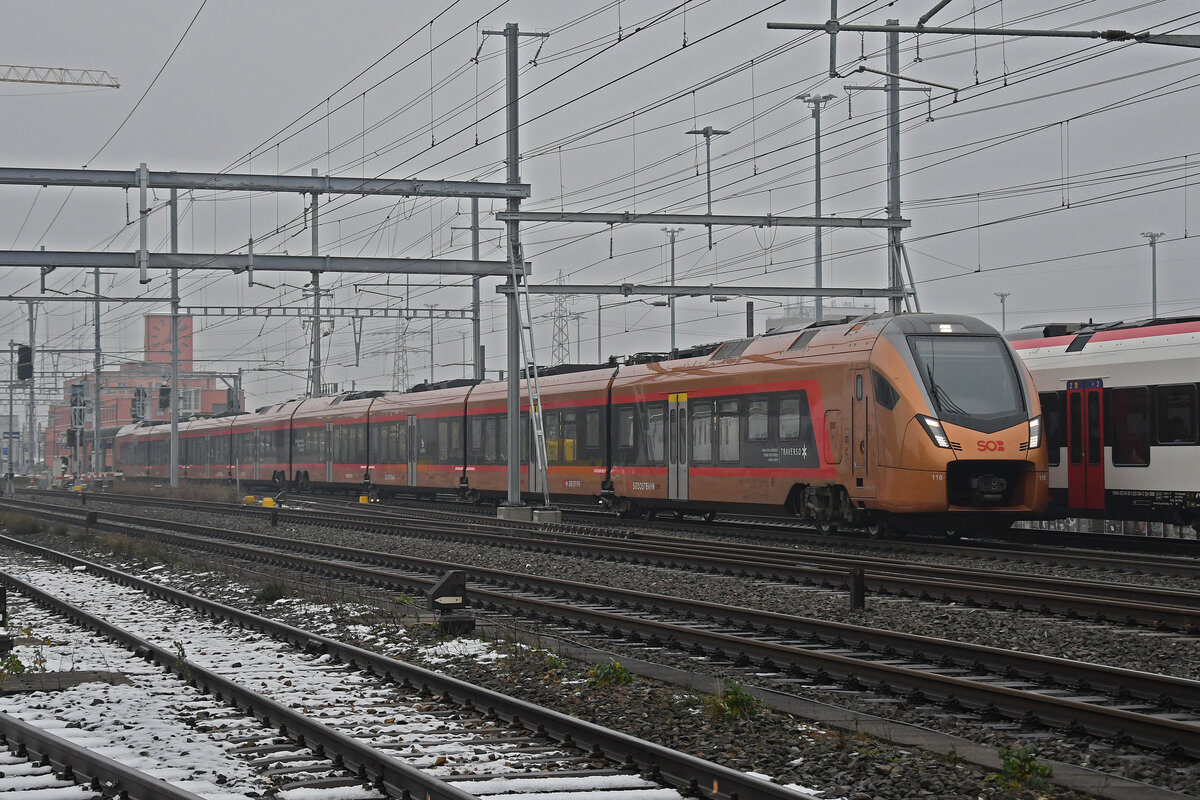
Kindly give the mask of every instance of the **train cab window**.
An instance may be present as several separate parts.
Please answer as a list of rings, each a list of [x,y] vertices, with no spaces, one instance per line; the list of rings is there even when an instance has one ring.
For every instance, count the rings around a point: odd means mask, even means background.
[[[713,405],[710,401],[702,403],[692,403],[691,408],[692,413],[691,458],[691,463],[710,463],[712,459],[712,429]]]
[[[1066,442],[1064,421],[1059,394],[1055,392],[1039,393],[1039,401],[1041,406],[1045,441],[1049,465],[1058,466],[1060,462],[1060,449]]]
[[[1196,386],[1191,384],[1156,387],[1156,439],[1158,444],[1195,444],[1197,439],[1197,401]]]
[[[665,457],[665,439],[666,433],[665,404],[655,403],[647,406],[647,442],[646,455],[649,463],[654,464],[664,463]]]
[[[723,400],[718,403],[718,428],[717,432],[718,440],[718,459],[723,462],[735,462],[740,460],[740,417],[738,400]]]
[[[872,377],[873,387],[877,403],[882,407],[888,410],[893,410],[900,399],[900,395],[892,385],[881,374],[872,369]]]
[[[1119,466],[1146,466],[1150,462],[1149,390],[1145,387],[1131,388],[1113,389],[1109,401],[1109,410],[1113,433],[1112,458],[1113,464]]]
[[[766,397],[749,399],[748,408],[748,418],[747,437],[749,441],[765,441],[768,437],[768,401]]]
[[[617,442],[618,448],[625,449],[633,448],[635,444],[634,409],[629,407],[618,408],[617,419]]]

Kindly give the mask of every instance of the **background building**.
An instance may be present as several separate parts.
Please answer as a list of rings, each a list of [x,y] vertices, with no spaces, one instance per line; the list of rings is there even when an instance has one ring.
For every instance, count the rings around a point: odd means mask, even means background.
[[[145,317],[144,361],[121,364],[117,370],[100,372],[101,441],[103,450],[103,473],[111,469],[112,438],[120,427],[139,421],[164,422],[170,419],[169,394],[168,390],[171,370],[170,314],[156,314]],[[61,457],[68,457],[71,471],[90,472],[94,447],[93,387],[94,375],[90,372],[63,381],[62,402],[51,404],[43,436],[45,465],[52,468],[61,464]],[[180,419],[208,416],[242,409],[244,401],[238,374],[193,371],[192,321],[190,317],[179,317],[179,388]]]

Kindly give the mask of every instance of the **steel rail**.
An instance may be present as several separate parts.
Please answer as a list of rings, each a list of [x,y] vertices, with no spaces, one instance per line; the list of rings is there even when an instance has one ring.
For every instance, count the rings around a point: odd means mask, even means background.
[[[1107,570],[1132,571],[1200,579],[1200,561],[1184,556],[1138,554],[1127,552],[1117,554],[1096,550],[1054,549],[1038,543],[1059,536],[1059,532],[1030,530],[1028,538],[1015,528],[1004,537],[1024,545],[1024,549],[998,548],[994,542],[969,540],[952,543],[927,540],[908,541],[888,540],[887,549],[963,556],[968,558],[1017,560]],[[493,515],[481,513],[477,508],[438,502],[435,508],[372,504],[366,508],[326,499],[315,503],[323,510],[378,521],[380,517],[409,520],[416,518],[428,521],[431,511],[440,517],[493,525],[498,530],[524,529],[544,533],[548,531],[617,537],[691,546],[697,540],[659,531],[712,534],[714,526],[684,520],[656,519],[656,531],[610,527],[615,520],[610,513],[580,508],[563,508],[564,512],[582,519],[553,526],[513,521],[498,524]],[[723,519],[717,524],[722,531],[734,530],[758,538],[773,536],[789,537],[786,542],[842,543],[828,534],[816,534],[780,518],[764,517],[758,520]],[[240,513],[254,515],[265,513],[261,507],[217,501],[198,501],[107,492],[89,494],[85,491],[79,495],[85,506],[88,497],[105,502],[208,509],[217,513]],[[798,550],[775,544],[755,544],[737,543],[738,551],[795,556]],[[46,498],[63,499],[61,490],[27,490],[21,493]],[[1135,539],[1151,544],[1158,541],[1188,545],[1189,540],[1159,540],[1108,534],[1108,539]],[[1073,534],[1072,545],[1097,544],[1098,535]],[[849,540],[859,545],[880,544],[870,540],[859,538]],[[314,502],[312,497],[300,502]]]
[[[214,696],[250,713],[264,725],[277,727],[283,735],[288,735],[302,745],[339,762],[341,767],[395,796],[420,796],[432,800],[477,800],[472,795],[375,749],[349,736],[198,665],[110,623],[7,573],[0,571],[0,582],[80,625],[96,631]],[[11,545],[30,550],[30,544],[3,537]]]
[[[73,566],[83,566],[95,574],[202,613],[248,627],[303,648],[314,649],[398,682],[420,687],[453,702],[491,714],[567,745],[581,748],[643,772],[698,797],[725,800],[797,800],[797,791],[683,753],[423,668],[147,580],[70,555],[1,535],[3,543]],[[177,655],[149,645],[157,662],[170,667]],[[451,787],[425,797],[476,798]],[[280,720],[286,708],[270,709],[274,704],[267,700],[269,714],[254,710],[273,721]],[[217,675],[206,676],[198,683],[219,686],[229,682]],[[206,671],[188,663],[193,677]],[[347,738],[315,722],[311,723],[340,738]],[[433,789],[441,782],[423,775]],[[346,763],[352,772],[361,765]],[[337,752],[330,744],[325,746],[326,752]],[[801,792],[798,797],[816,800]],[[305,742],[311,747],[319,738]],[[242,689],[233,684],[228,691]]]
[[[777,642],[767,642],[666,622],[636,618],[604,610],[566,606],[562,602],[476,588],[472,594],[493,609],[517,609],[539,621],[563,620],[565,624],[590,626],[595,633],[608,631],[677,645],[683,641],[721,655],[732,652],[761,663],[764,669],[773,669],[784,663],[818,676],[833,676],[842,681],[875,685],[888,693],[894,685],[905,686],[915,697],[928,697],[1021,719],[1035,717],[1049,726],[1083,731],[1105,737],[1125,738],[1146,746],[1200,755],[1200,726],[1194,723],[1139,713],[990,684],[975,680],[934,674],[927,671],[807,649]],[[244,557],[268,560],[318,574],[348,576],[372,585],[427,589],[434,581],[346,563],[315,565],[310,558],[234,545],[220,545]],[[458,568],[481,572],[469,566],[398,557],[314,543],[212,529],[220,537],[237,536],[291,549],[321,549],[335,555],[399,566],[396,562],[434,564],[437,569]],[[1133,671],[1113,671],[1107,676],[1096,676],[1096,685],[1116,684],[1119,689],[1141,674]],[[1160,676],[1172,691],[1194,701],[1198,689],[1181,679]],[[999,654],[994,651],[977,656],[986,662]],[[1069,661],[1055,665],[1056,670],[1069,669]],[[674,604],[688,603],[673,597]],[[511,581],[515,577],[501,572]],[[772,618],[759,612],[761,618]]]
[[[17,751],[19,755],[39,764],[49,765],[65,780],[73,781],[105,796],[117,795],[135,800],[203,800],[202,796],[109,758],[69,740],[64,739],[6,713],[0,711],[0,744]]]
[[[828,556],[804,553],[795,556],[814,563],[781,564],[775,561],[704,555],[710,548],[695,542],[687,543],[687,552],[641,545],[635,540],[620,540],[620,546],[598,543],[594,537],[531,531],[528,546],[538,551],[626,560],[634,553],[647,564],[723,574],[737,574],[848,589],[850,568],[880,566],[867,574],[867,584],[875,591],[903,596],[1003,606],[1193,632],[1200,630],[1200,593],[1175,591],[1127,584],[1113,585],[1090,581],[1075,581],[982,570],[967,570],[906,564],[892,560]],[[477,537],[506,547],[518,543],[512,536],[494,532],[505,528],[497,524],[466,523],[450,529],[436,521],[405,522],[404,534],[422,531],[439,538],[471,539]],[[396,534],[396,523],[275,509],[270,512],[279,520]],[[139,525],[145,522],[144,518],[103,513],[106,518],[120,524]],[[189,522],[155,520],[159,526],[188,531]],[[59,506],[29,503],[41,513],[64,513]],[[0,505],[22,507],[23,501],[4,498]],[[207,526],[195,526],[195,530],[207,536]]]

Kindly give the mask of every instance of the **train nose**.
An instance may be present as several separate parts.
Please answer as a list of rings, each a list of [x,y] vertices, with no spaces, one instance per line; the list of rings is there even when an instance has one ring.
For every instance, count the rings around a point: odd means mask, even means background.
[[[1005,478],[994,475],[981,475],[973,478],[971,488],[978,504],[999,502],[1003,497],[1008,487],[1008,483]]]

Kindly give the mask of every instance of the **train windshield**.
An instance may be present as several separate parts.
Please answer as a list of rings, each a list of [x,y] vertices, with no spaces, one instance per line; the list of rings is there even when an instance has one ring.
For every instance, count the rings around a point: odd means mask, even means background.
[[[997,336],[909,336],[909,342],[920,374],[940,419],[987,432],[999,430],[1027,418],[1026,404],[1014,361],[1003,340]]]

